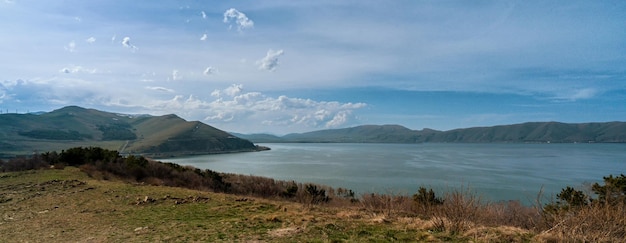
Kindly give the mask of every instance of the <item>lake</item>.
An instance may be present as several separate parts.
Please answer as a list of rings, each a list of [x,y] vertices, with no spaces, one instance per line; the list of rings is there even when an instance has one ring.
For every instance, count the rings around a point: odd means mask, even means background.
[[[375,192],[413,195],[420,186],[431,187],[437,191],[453,189],[471,189],[486,199],[494,201],[507,200],[519,200],[527,205],[533,203],[541,189],[547,199],[568,185],[581,189],[593,182],[602,182],[602,176],[626,174],[626,144],[456,144],[442,143],[410,144],[323,144],[307,143],[297,144],[284,143],[282,144],[259,144],[272,148],[270,151],[185,157],[161,160],[169,162],[222,172],[261,176],[284,180],[294,180],[300,182],[310,182],[351,189],[359,194]]]

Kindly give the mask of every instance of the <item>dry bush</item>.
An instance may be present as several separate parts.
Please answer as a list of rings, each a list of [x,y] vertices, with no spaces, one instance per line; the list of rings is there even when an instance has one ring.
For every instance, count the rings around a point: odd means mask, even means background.
[[[542,220],[540,211],[536,208],[522,205],[519,201],[513,200],[511,201],[492,203],[487,203],[481,206],[479,216],[477,219],[477,223],[486,226],[508,226],[531,230],[539,229],[542,224],[541,220]]]
[[[7,161],[0,160],[0,172],[23,171],[37,169],[42,169],[49,168],[50,164],[46,161],[40,156],[40,155],[36,154],[31,157],[20,157],[12,158]]]
[[[435,207],[434,216],[437,220],[437,217],[442,225],[439,228],[443,227],[443,230],[453,233],[457,233],[462,232],[469,228],[477,222],[484,205],[481,204],[481,198],[468,189],[463,191],[455,190],[445,194],[443,204]]]
[[[281,195],[281,193],[285,191],[288,183],[283,181],[279,181],[269,178],[257,176],[251,176],[232,174],[227,174],[224,180],[232,185],[231,190],[232,193],[236,194],[253,196],[257,196],[267,198],[275,198]]]
[[[466,239],[470,239],[475,242],[528,242],[531,234],[528,230],[525,230],[520,228],[508,226],[495,226],[489,227],[480,226],[469,229],[463,235]]]
[[[394,216],[399,214],[403,215],[410,214],[414,214],[415,210],[415,205],[413,201],[410,197],[404,195],[382,194],[374,193],[369,194],[364,194],[361,196],[360,203],[363,208],[372,212],[379,213],[383,213],[389,217]]]
[[[555,223],[552,227],[540,233],[537,239],[548,239],[562,241],[599,242],[623,242],[626,237],[626,205],[622,202],[617,204],[601,203],[596,203],[573,210],[562,212],[551,216]]]

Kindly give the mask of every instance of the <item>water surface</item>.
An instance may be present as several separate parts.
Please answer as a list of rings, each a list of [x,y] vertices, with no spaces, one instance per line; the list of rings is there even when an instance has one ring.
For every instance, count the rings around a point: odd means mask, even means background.
[[[602,176],[626,174],[626,144],[426,144],[260,144],[272,148],[270,151],[198,156],[162,160],[170,162],[223,172],[262,176],[285,180],[294,180],[300,182],[311,182],[352,189],[359,194],[376,192],[413,195],[419,186],[432,187],[439,190],[470,188],[488,200],[519,200],[525,203],[533,203],[541,189],[548,196],[558,193],[564,187],[569,185],[583,189],[585,184],[602,181]]]

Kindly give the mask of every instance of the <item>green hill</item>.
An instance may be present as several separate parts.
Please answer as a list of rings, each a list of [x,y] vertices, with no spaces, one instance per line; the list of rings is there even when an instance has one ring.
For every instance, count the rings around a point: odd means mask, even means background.
[[[97,146],[127,153],[142,154],[155,157],[181,155],[251,151],[257,150],[256,146],[247,140],[241,139],[218,129],[197,121],[189,122],[175,115],[154,116],[144,115],[129,115],[112,113],[72,106],[68,106],[54,111],[38,115],[32,114],[0,114],[0,156],[8,157],[18,155],[30,154],[35,151],[57,151],[78,146]]]
[[[584,123],[573,124],[554,122],[530,122],[528,123],[487,127],[477,127],[440,131],[429,129],[413,130],[397,125],[366,125],[348,128],[323,130],[305,133],[289,134],[281,137],[260,134],[250,135],[240,135],[240,137],[248,139],[254,142],[316,142],[339,143],[423,143],[427,142],[446,143],[626,143],[626,122]]]
[[[416,141],[418,133],[405,127],[398,125],[363,125],[363,126],[341,129],[324,130],[298,134],[290,134],[286,135],[282,138],[288,141],[301,142],[335,142],[358,143],[366,143],[370,142],[377,143],[412,143]]]

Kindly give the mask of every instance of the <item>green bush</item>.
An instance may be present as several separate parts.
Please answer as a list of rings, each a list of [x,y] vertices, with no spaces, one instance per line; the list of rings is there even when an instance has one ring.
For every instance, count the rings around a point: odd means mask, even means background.
[[[282,193],[281,191],[281,196],[287,198],[291,198],[295,197],[298,191],[298,185],[294,182],[292,182]]]
[[[626,177],[623,173],[619,176],[613,177],[613,175],[609,175],[608,177],[603,177],[604,181],[604,186],[597,183],[593,184],[592,187],[593,192],[598,195],[599,202],[604,203],[611,203],[626,202]]]
[[[425,187],[420,187],[417,193],[413,195],[413,199],[418,205],[429,206],[439,205],[443,204],[443,199],[437,197],[432,189],[427,190]]]
[[[326,195],[326,191],[323,189],[317,187],[317,185],[309,184],[305,185],[305,189],[307,193],[310,198],[310,203],[313,204],[328,203],[331,199]]]

